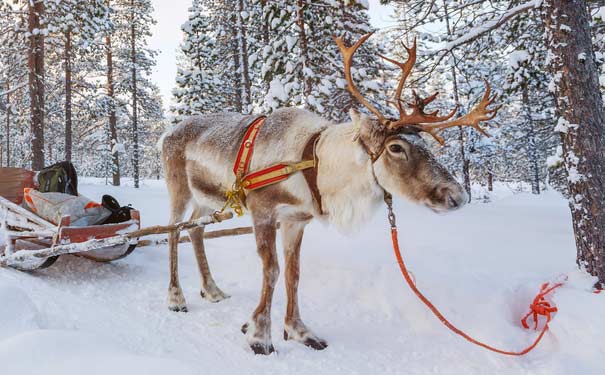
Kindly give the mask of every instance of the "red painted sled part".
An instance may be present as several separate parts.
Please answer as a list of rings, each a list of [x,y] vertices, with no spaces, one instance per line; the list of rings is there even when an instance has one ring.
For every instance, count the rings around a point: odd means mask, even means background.
[[[109,262],[123,258],[133,252],[137,244],[137,239],[104,247],[87,248],[86,244],[105,239],[117,238],[134,231],[140,229],[140,213],[135,210],[131,211],[131,220],[122,223],[76,227],[70,226],[70,216],[64,216],[58,226],[47,222],[21,207],[0,196],[0,221],[7,237],[7,244],[0,246],[0,265],[4,265],[24,271],[29,271],[49,267],[58,259],[59,255],[33,259],[29,258],[24,262],[14,261],[8,262],[11,255],[22,250],[29,251],[35,251],[54,248],[59,245],[82,245],[67,253],[79,256],[99,262]]]
[[[113,238],[140,229],[140,213],[135,210],[131,210],[131,220],[122,223],[101,225],[70,227],[70,216],[63,217],[59,225],[55,225],[18,205],[23,201],[23,188],[34,188],[34,172],[15,168],[0,168],[0,176],[8,178],[0,180],[0,227],[5,233],[5,244],[0,246],[0,265],[6,265],[20,270],[29,271],[49,267],[58,259],[59,255],[33,259],[29,258],[23,262],[8,261],[11,254],[23,250],[35,251],[52,248],[58,245],[77,244],[83,244],[99,240]],[[137,245],[137,239],[115,245],[87,250],[84,244],[79,251],[69,253],[100,262],[108,262],[123,258],[133,252]]]

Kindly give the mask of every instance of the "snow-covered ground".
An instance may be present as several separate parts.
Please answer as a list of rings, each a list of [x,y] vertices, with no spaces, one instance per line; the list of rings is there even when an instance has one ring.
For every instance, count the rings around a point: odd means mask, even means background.
[[[396,201],[403,251],[419,287],[438,305],[449,319],[476,337],[508,350],[520,349],[532,341],[536,333],[522,329],[518,321],[541,283],[567,273],[570,281],[553,297],[560,310],[540,346],[526,357],[504,357],[475,347],[446,330],[405,286],[393,256],[384,212],[379,212],[370,225],[360,233],[343,235],[318,223],[311,224],[303,241],[300,293],[302,319],[330,344],[325,351],[317,352],[296,343],[281,340],[285,303],[283,281],[276,290],[273,311],[273,342],[279,354],[266,357],[252,355],[240,330],[258,301],[262,271],[252,236],[208,240],[207,251],[217,284],[233,297],[214,305],[199,297],[200,282],[190,244],[182,245],[180,274],[190,313],[170,313],[165,304],[168,277],[167,246],[140,248],[126,259],[110,264],[99,264],[73,256],[64,256],[51,268],[30,274],[0,268],[0,360],[2,374],[180,374],[507,374],[590,375],[605,374],[605,296],[591,293],[592,280],[576,270],[574,245],[567,202],[551,190],[540,196],[513,193],[501,188],[490,204],[476,203],[449,215],[439,215],[401,201]],[[142,210],[143,226],[167,222],[167,198],[161,181],[149,181],[140,189],[109,187],[87,181],[80,186],[83,194],[98,200],[104,191]],[[216,228],[250,224],[247,218],[221,224]]]

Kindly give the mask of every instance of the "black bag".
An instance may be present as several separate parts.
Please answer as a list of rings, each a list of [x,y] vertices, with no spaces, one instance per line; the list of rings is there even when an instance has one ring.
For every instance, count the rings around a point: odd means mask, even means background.
[[[56,192],[68,194],[76,196],[78,195],[77,186],[77,173],[72,163],[68,161],[60,162],[45,168],[38,172],[37,176],[38,188],[39,192]]]
[[[102,198],[102,206],[111,211],[111,215],[102,223],[105,224],[110,224],[126,222],[132,218],[130,212],[133,208],[129,205],[130,206],[121,206],[115,198],[109,195],[104,195]]]

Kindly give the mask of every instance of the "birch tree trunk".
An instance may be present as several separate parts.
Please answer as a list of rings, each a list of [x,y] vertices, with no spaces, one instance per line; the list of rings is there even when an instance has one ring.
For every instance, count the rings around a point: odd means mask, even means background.
[[[31,134],[32,138],[31,142],[32,160],[31,167],[35,170],[41,170],[44,166],[45,161],[44,158],[44,34],[40,32],[41,28],[41,24],[40,20],[45,10],[44,3],[42,0],[28,2],[28,30],[30,34],[29,38],[28,55],[28,73],[29,85]]]
[[[589,24],[590,20],[585,0],[546,0],[543,4],[547,43],[551,46],[552,52],[551,67],[556,88],[557,112],[559,119],[559,128],[566,128],[566,132],[562,133],[563,153],[564,164],[568,174],[568,185],[570,196],[570,206],[577,249],[577,264],[599,280],[596,287],[605,289],[605,113],[599,87],[598,74],[593,51]]]

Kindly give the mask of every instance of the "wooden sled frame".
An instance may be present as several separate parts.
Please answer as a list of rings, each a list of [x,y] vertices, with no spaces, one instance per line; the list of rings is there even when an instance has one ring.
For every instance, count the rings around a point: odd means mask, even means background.
[[[68,216],[62,218],[58,226],[48,222],[14,203],[0,196],[0,232],[4,232],[6,244],[0,250],[0,266],[6,266],[26,271],[47,267],[53,264],[60,255],[73,254],[88,258],[96,261],[105,262],[120,259],[130,254],[136,248],[139,238],[144,236],[185,230],[218,222],[232,218],[233,214],[229,212],[218,212],[210,216],[205,216],[198,219],[166,226],[156,226],[140,229],[140,213],[135,210],[131,211],[131,220],[123,223],[78,227],[72,227]]]
[[[75,227],[70,226],[71,220],[69,216],[64,216],[58,226],[50,223],[31,212],[0,196],[0,222],[5,236],[4,255],[0,257],[0,265],[3,258],[9,259],[16,251],[32,251],[55,247],[61,245],[85,243],[92,239],[101,240],[140,229],[140,215],[138,211],[132,209],[131,214],[132,219],[126,222],[114,224]],[[108,249],[99,249],[88,251],[83,251],[77,254],[90,259],[101,262],[107,262],[123,258],[132,252],[136,247],[136,241],[114,246]],[[56,261],[58,255],[45,258],[40,258],[39,261],[21,265],[17,263],[13,267],[25,270],[29,270],[48,267]]]

